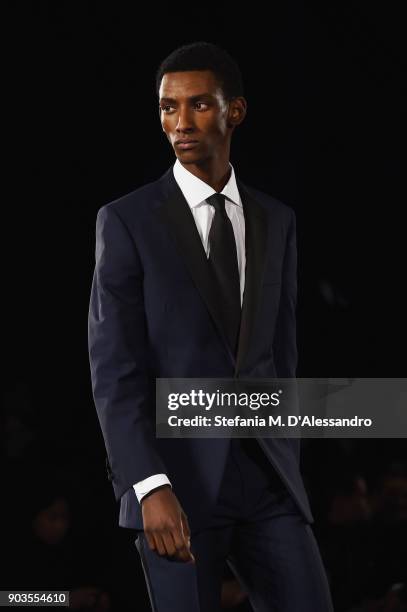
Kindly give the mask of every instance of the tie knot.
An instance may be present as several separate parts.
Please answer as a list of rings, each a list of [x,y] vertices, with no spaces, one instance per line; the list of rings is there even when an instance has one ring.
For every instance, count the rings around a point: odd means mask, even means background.
[[[225,206],[225,196],[220,193],[216,193],[212,195],[206,200],[213,206],[214,206],[215,210],[220,212],[224,214],[226,213]]]

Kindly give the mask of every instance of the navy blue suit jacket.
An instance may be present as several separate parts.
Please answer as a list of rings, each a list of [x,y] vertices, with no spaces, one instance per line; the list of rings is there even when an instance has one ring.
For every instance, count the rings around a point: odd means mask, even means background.
[[[218,494],[230,440],[226,439],[155,439],[155,378],[233,378],[256,378],[295,377],[297,358],[295,311],[296,303],[296,254],[295,217],[292,210],[272,197],[237,180],[245,217],[246,272],[241,325],[237,357],[232,352],[225,337],[216,293],[204,249],[188,204],[174,178],[172,166],[162,177],[103,207],[98,211],[96,227],[96,261],[89,308],[89,352],[94,399],[107,451],[108,469],[117,501],[121,500],[119,524],[125,527],[141,529],[143,525],[140,507],[132,485],[156,473],[166,473],[194,531],[206,525]],[[282,478],[306,519],[313,521],[299,469],[299,439],[258,439],[261,447]]]

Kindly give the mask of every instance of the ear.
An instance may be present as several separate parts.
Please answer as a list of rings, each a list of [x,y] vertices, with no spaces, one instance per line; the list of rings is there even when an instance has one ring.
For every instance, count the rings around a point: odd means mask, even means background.
[[[228,127],[234,128],[241,123],[244,119],[246,115],[247,111],[247,102],[245,98],[241,96],[234,98],[230,101],[229,106],[227,123]]]

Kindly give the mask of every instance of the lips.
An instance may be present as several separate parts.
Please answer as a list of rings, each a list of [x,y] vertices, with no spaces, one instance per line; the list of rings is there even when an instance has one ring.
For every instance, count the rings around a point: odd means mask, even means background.
[[[175,144],[176,146],[182,149],[189,149],[195,147],[198,143],[198,141],[192,140],[179,140],[175,142]]]
[[[197,142],[196,140],[192,139],[177,139],[179,140],[175,141],[175,144],[186,144],[190,143]]]

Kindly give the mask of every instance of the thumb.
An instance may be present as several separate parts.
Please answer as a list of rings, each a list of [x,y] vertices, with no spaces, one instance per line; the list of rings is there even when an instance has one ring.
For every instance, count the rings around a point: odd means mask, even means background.
[[[190,530],[187,517],[183,511],[181,514],[181,520],[183,537],[187,544],[191,561],[195,563],[195,557],[191,550]]]
[[[181,516],[182,527],[184,536],[189,540],[190,540],[190,530],[187,517],[183,510]]]

